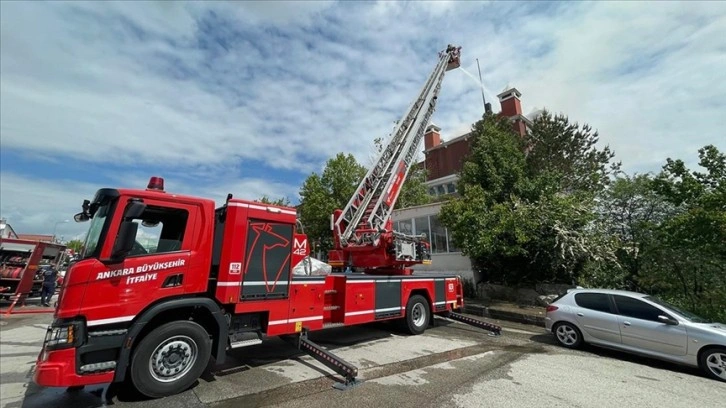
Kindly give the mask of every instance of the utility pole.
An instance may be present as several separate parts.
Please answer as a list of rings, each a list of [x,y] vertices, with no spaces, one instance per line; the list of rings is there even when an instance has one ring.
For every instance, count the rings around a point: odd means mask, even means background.
[[[483,84],[481,73],[481,71],[478,58],[476,59],[477,63],[478,71],[479,75],[481,92],[482,92],[482,98],[484,106],[485,112],[486,113],[490,113],[492,112],[491,108],[491,104],[488,104],[485,99],[484,89]]]

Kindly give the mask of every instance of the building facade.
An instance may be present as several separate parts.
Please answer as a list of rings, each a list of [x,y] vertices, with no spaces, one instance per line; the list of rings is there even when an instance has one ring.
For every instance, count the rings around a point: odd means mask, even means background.
[[[425,205],[394,210],[393,215],[394,228],[402,233],[417,234],[425,233],[432,247],[432,263],[428,265],[417,265],[414,269],[417,274],[436,273],[442,272],[458,274],[477,283],[480,278],[474,274],[470,259],[462,254],[453,242],[449,230],[440,223],[438,215],[446,197],[457,194],[458,175],[472,149],[473,135],[469,133],[455,137],[448,141],[442,141],[440,128],[434,124],[430,124],[424,136],[424,161],[419,164],[425,167],[427,176],[426,184],[430,195],[437,198],[433,203]],[[498,95],[501,108],[500,115],[509,118],[516,133],[523,137],[534,118],[542,111],[534,111],[528,115],[523,114],[520,100],[521,94],[516,88],[508,87]]]

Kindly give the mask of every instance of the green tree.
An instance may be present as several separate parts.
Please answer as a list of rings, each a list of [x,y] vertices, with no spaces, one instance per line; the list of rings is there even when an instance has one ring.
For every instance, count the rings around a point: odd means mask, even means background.
[[[66,243],[66,247],[73,250],[75,252],[80,252],[82,248],[83,244],[83,241],[75,239],[76,240],[71,240]]]
[[[544,281],[574,282],[590,262],[602,263],[615,262],[614,241],[604,234],[605,225],[594,214],[595,196],[592,190],[606,183],[596,174],[575,174],[589,169],[590,173],[602,172],[611,155],[586,153],[593,150],[586,126],[581,131],[567,123],[562,117],[553,117],[545,114],[535,122],[532,132],[541,144],[534,143],[531,137],[520,138],[512,129],[510,122],[505,118],[488,115],[473,126],[474,141],[471,153],[464,165],[459,182],[460,198],[453,199],[443,206],[440,215],[442,222],[452,230],[454,241],[473,261],[485,280],[512,283]],[[579,159],[570,159],[574,152],[582,152]],[[568,145],[564,151],[554,149],[558,145]]]
[[[266,204],[281,206],[286,206],[290,207],[291,203],[288,197],[283,197],[273,200],[266,195],[263,195],[260,199],[255,201],[260,202]]]
[[[525,148],[528,173],[533,177],[543,173],[551,175],[557,175],[560,190],[564,192],[581,191],[587,191],[597,193],[603,190],[608,184],[611,176],[620,172],[621,162],[611,162],[615,155],[608,146],[598,149],[599,134],[587,124],[581,126],[577,123],[571,123],[566,115],[553,115],[545,110],[534,121],[530,132],[523,137]]]
[[[617,240],[617,255],[621,268],[611,265],[603,265],[603,269],[589,271],[588,275],[583,278],[583,283],[593,286],[619,288],[638,290],[637,280],[643,265],[642,259],[645,249],[653,244],[655,228],[663,222],[673,211],[673,207],[653,190],[654,184],[653,177],[647,174],[636,174],[632,176],[623,174],[615,179],[603,193],[598,210],[602,222],[607,226],[605,232]]]
[[[651,246],[646,249],[639,283],[650,292],[659,294],[671,301],[710,318],[726,321],[726,247],[726,162],[726,156],[714,146],[710,145],[699,149],[700,166],[706,169],[705,173],[689,170],[682,160],[668,159],[662,170],[655,179],[653,188],[662,198],[675,207],[674,214],[658,226]]]
[[[316,246],[316,250],[326,251],[332,248],[332,232],[330,228],[330,218],[335,209],[342,209],[353,195],[366,173],[365,167],[359,164],[351,154],[338,153],[335,157],[328,160],[322,174],[313,173],[305,180],[300,191],[301,201],[299,207],[301,220],[311,243]]]

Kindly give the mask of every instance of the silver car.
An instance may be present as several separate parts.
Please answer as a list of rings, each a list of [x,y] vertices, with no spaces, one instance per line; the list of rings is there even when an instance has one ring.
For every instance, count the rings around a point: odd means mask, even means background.
[[[577,348],[586,343],[669,361],[676,363],[700,368],[708,377],[726,382],[726,325],[710,322],[666,303],[652,296],[634,292],[600,289],[579,289],[572,289],[551,303],[546,310],[545,325],[561,345],[568,348]]]

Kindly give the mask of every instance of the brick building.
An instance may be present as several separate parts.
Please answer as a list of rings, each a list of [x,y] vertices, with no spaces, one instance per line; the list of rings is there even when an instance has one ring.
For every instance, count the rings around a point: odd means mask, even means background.
[[[397,209],[393,214],[394,228],[401,232],[418,234],[426,233],[432,246],[432,265],[420,265],[414,268],[417,273],[434,272],[458,273],[463,277],[478,280],[473,274],[469,258],[462,255],[459,249],[455,247],[446,228],[441,225],[438,219],[438,212],[446,195],[456,194],[458,177],[464,162],[471,150],[473,138],[470,132],[442,142],[441,129],[437,125],[430,124],[424,136],[424,160],[418,165],[423,165],[427,171],[427,186],[431,195],[442,198],[433,203],[421,206]],[[521,104],[521,94],[516,88],[508,87],[498,95],[501,109],[499,114],[510,119],[514,130],[522,136],[541,111],[536,110],[527,115],[523,114]]]

